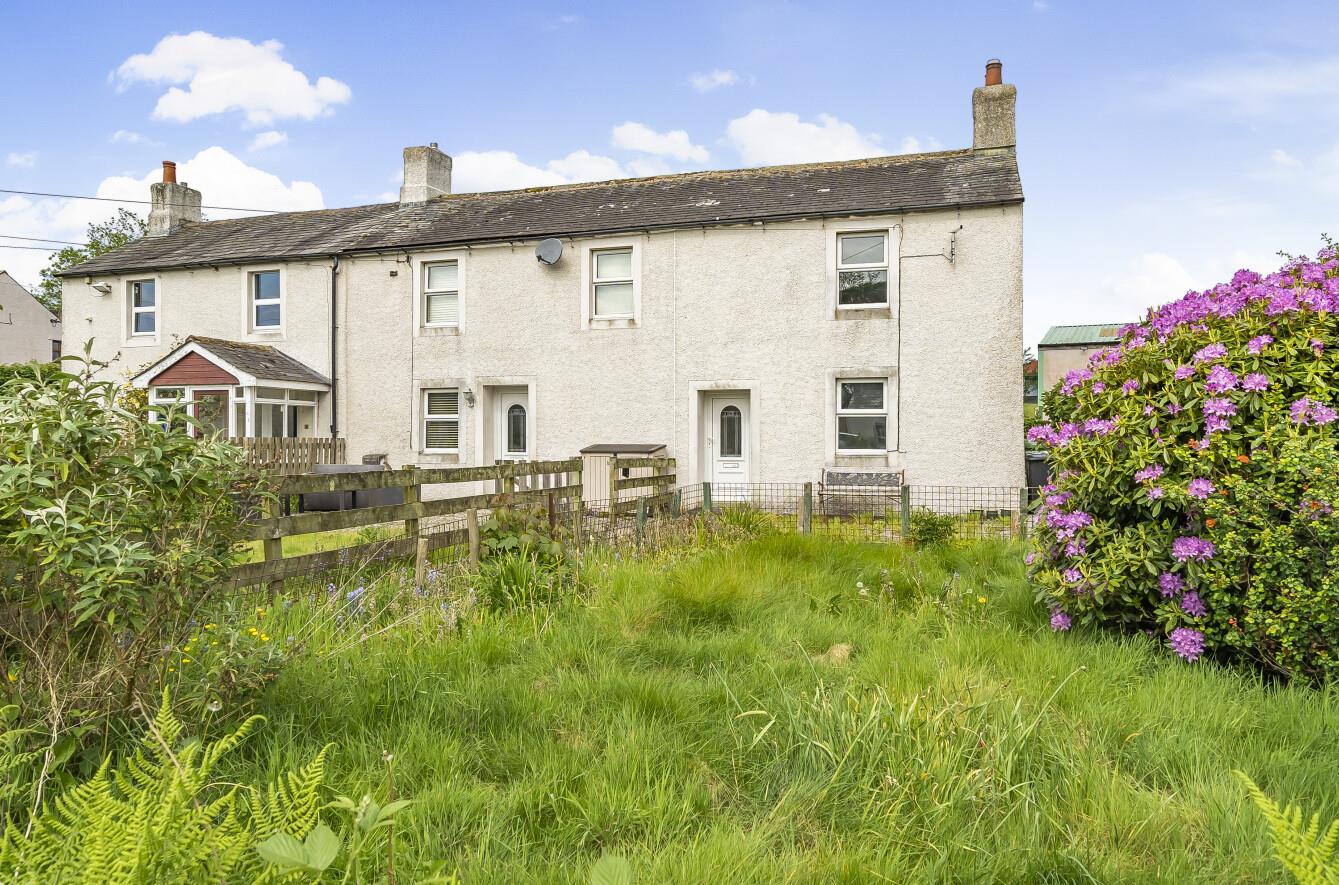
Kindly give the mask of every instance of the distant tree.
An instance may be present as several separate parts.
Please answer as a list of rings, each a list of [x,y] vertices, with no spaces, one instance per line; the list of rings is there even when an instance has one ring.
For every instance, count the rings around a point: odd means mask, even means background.
[[[84,246],[69,246],[55,253],[46,268],[41,271],[41,281],[35,294],[36,299],[59,317],[62,311],[62,281],[58,274],[65,269],[112,250],[144,235],[147,228],[145,219],[131,211],[121,208],[114,217],[104,222],[88,224],[87,241]]]

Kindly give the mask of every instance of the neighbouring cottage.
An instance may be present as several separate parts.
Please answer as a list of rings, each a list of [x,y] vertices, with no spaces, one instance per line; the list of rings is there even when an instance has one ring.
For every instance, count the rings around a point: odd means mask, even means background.
[[[1037,346],[1038,375],[1041,393],[1047,391],[1064,378],[1067,372],[1089,368],[1089,358],[1096,352],[1120,343],[1122,324],[1063,325],[1050,327]]]
[[[63,334],[60,320],[7,272],[0,269],[0,364],[19,363],[33,361],[43,362],[59,359],[62,354]]]
[[[177,181],[172,163],[153,187],[149,235],[64,273],[68,351],[92,338],[94,358],[119,361],[156,404],[184,398],[207,426],[237,437],[344,436],[350,457],[385,452],[393,463],[430,466],[569,457],[595,443],[665,445],[684,481],[795,482],[818,480],[823,469],[899,471],[917,485],[1021,486],[1022,482],[1022,193],[1015,155],[1015,90],[994,60],[973,96],[974,145],[963,150],[469,194],[451,193],[451,158],[432,145],[404,150],[404,183],[397,203],[202,222],[200,193]]]

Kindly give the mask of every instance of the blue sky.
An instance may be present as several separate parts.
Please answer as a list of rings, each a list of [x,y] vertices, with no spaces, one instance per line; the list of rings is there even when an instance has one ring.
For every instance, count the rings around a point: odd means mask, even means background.
[[[401,147],[435,141],[456,157],[456,190],[968,146],[971,138],[970,95],[989,57],[1003,58],[1005,79],[1019,88],[1019,156],[1025,191],[1025,340],[1035,342],[1050,324],[1132,319],[1145,307],[1227,278],[1237,266],[1275,267],[1277,250],[1314,251],[1321,231],[1339,232],[1332,209],[1339,197],[1339,53],[1325,43],[1333,8],[1321,3],[1084,3],[1055,0],[953,4],[561,3],[271,3],[69,4],[0,2],[8,75],[0,85],[0,189],[144,198],[161,159],[175,159],[208,205],[282,209],[348,205],[386,199],[397,190]],[[113,204],[0,195],[0,235],[79,240],[84,225],[111,212]],[[31,285],[45,259],[41,252],[0,247],[0,266]]]

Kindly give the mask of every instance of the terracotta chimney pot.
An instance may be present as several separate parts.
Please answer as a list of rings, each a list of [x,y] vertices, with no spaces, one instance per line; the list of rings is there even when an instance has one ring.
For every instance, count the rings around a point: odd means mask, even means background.
[[[176,163],[173,161],[163,161],[162,166],[162,181],[165,183],[177,183],[176,170]]]
[[[989,59],[986,65],[985,80],[985,86],[997,86],[1002,84],[1002,62],[998,59]]]

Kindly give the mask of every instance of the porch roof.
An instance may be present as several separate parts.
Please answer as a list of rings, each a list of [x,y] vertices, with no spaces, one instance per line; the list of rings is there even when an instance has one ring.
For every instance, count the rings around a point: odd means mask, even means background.
[[[140,387],[148,386],[154,378],[190,354],[195,353],[234,375],[243,386],[272,383],[281,386],[287,382],[329,389],[329,379],[298,360],[270,345],[239,342],[201,336],[191,336],[165,357],[146,368],[134,377],[132,383]]]

